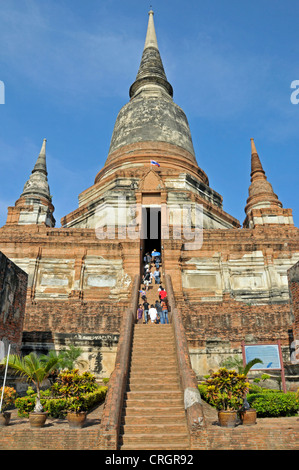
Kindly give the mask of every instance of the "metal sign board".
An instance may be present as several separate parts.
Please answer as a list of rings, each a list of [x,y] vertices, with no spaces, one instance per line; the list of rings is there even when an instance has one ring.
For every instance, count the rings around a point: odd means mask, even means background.
[[[262,345],[256,344],[258,345],[244,345],[245,353],[246,364],[255,358],[259,358],[263,363],[257,363],[250,369],[255,370],[267,370],[271,369],[277,370],[281,370],[281,364],[278,344],[260,344]]]
[[[0,361],[2,361],[5,356],[5,346],[3,341],[0,341]]]
[[[286,386],[284,370],[282,354],[280,341],[277,341],[277,343],[270,343],[253,344],[247,345],[242,341],[242,348],[243,360],[244,366],[250,361],[256,358],[261,360],[263,363],[258,363],[253,366],[250,370],[280,370],[281,372],[283,391],[286,392]]]

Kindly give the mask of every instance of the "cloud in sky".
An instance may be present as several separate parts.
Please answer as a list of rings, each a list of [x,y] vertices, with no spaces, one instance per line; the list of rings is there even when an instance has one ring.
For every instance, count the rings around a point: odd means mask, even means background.
[[[106,96],[112,94],[127,95],[127,91],[117,86],[118,77],[121,72],[122,79],[129,78],[136,63],[136,56],[128,52],[132,50],[142,50],[142,42],[140,38],[137,39],[124,29],[109,30],[104,21],[90,29],[81,24],[80,16],[76,15],[69,9],[54,3],[52,7],[32,0],[28,2],[12,1],[5,3],[1,12],[0,25],[0,40],[2,45],[1,60],[2,64],[16,74],[16,79],[25,79],[33,86],[55,97],[58,101],[75,98],[79,99],[86,98],[86,94],[100,96]],[[65,17],[65,23],[61,24]]]
[[[47,148],[49,179],[57,219],[76,208],[78,194],[92,184],[95,176],[105,162],[117,113],[129,99],[129,88],[137,75],[146,33],[148,3],[140,0],[83,1],[73,0],[6,0],[1,2],[0,29],[0,80],[5,81],[6,103],[0,106],[1,135],[0,140],[0,198],[13,204],[20,194],[36,160],[43,138],[48,138]],[[249,183],[250,137],[255,137],[268,176],[284,205],[298,211],[296,189],[288,184],[288,168],[291,180],[296,173],[298,140],[299,108],[290,103],[290,83],[299,77],[299,65],[295,46],[298,30],[295,19],[299,9],[289,0],[282,5],[276,0],[271,1],[271,13],[267,7],[269,0],[254,0],[249,3],[230,0],[229,6],[224,1],[204,2],[189,0],[183,6],[180,0],[165,0],[155,7],[155,21],[159,46],[167,76],[174,88],[174,100],[185,111],[189,121],[199,163],[209,176],[212,188],[224,195],[225,210],[241,220]],[[276,170],[282,152],[284,156],[285,172]],[[0,226],[6,221],[6,211],[0,211]]]

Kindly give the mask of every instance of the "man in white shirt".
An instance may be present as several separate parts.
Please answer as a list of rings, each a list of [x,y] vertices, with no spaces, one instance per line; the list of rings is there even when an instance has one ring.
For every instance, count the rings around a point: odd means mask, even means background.
[[[151,323],[154,323],[157,317],[157,311],[155,307],[153,306],[155,305],[151,305],[151,308],[149,310],[149,314],[151,321]]]

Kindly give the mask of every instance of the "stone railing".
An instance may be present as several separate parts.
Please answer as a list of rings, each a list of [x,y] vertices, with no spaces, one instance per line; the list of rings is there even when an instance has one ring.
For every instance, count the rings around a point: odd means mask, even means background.
[[[204,414],[196,377],[191,365],[187,340],[180,310],[176,308],[174,293],[171,278],[169,274],[165,274],[165,284],[168,297],[168,301],[171,309],[171,321],[174,331],[177,356],[181,384],[184,394],[184,403],[186,414],[191,443],[192,447],[192,441],[198,439],[201,431],[205,426]]]
[[[116,450],[118,446],[119,433],[121,421],[121,416],[129,369],[130,358],[132,343],[133,329],[135,321],[139,295],[140,277],[137,275],[134,280],[134,284],[132,290],[131,305],[126,311],[122,321],[114,370],[110,377],[108,391],[106,397],[104,408],[101,421],[100,436],[100,448],[108,450]]]

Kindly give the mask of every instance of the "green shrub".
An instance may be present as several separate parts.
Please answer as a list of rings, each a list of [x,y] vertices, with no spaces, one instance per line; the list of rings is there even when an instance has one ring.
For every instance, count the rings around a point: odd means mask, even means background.
[[[90,393],[96,390],[98,386],[94,375],[88,372],[86,372],[80,375],[77,370],[67,370],[61,372],[57,377],[56,381],[51,388],[52,393],[54,397],[61,398],[68,398],[77,397],[83,394]]]
[[[296,394],[292,392],[282,393],[284,392],[266,390],[260,393],[251,393],[247,394],[247,400],[252,408],[256,409],[258,417],[274,417],[285,416],[283,417],[293,416],[297,414],[299,409],[299,404],[296,398]]]
[[[210,402],[216,406],[218,410],[238,410],[243,404],[243,399],[248,390],[249,385],[245,374],[236,372],[235,370],[231,370],[224,368],[220,368],[217,372],[212,373],[210,377],[206,379],[205,383],[206,387],[205,393]]]
[[[258,417],[283,417],[293,416],[297,414],[299,410],[299,393],[297,398],[295,392],[290,392],[284,393],[277,390],[264,389],[259,386],[251,384],[247,398],[248,402],[252,408],[256,409]],[[211,399],[210,401],[207,392],[207,384],[199,384],[198,386],[202,399],[214,407],[215,405]]]
[[[66,413],[70,403],[74,398],[53,398],[49,397],[49,390],[41,393],[41,403],[44,407],[44,411],[48,413],[52,418],[62,418],[66,416]],[[88,411],[98,404],[104,401],[107,390],[107,387],[98,387],[95,391],[90,393],[82,394],[81,398],[84,404],[84,408]],[[30,412],[34,410],[36,394],[33,394],[31,390],[29,397],[18,398],[15,402],[15,405],[18,410],[18,415],[22,417],[28,417]]]

